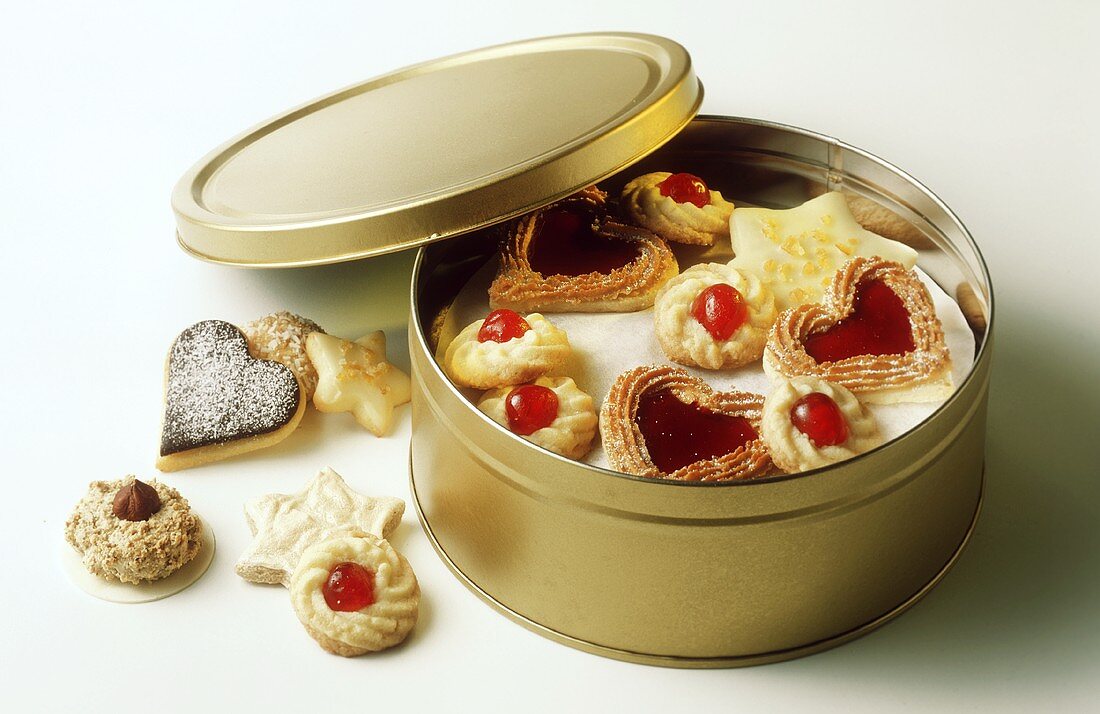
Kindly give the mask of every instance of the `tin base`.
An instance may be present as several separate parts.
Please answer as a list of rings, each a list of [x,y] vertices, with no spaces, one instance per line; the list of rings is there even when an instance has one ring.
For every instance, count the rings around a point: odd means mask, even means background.
[[[533,632],[559,643],[593,654],[634,663],[677,668],[727,668],[751,666],[789,660],[817,653],[843,644],[869,633],[905,612],[935,587],[955,564],[971,538],[980,513],[984,496],[984,465],[981,480],[981,487],[973,517],[961,541],[943,567],[924,585],[910,597],[891,610],[860,626],[841,634],[794,648],[741,656],[701,658],[656,655],[607,647],[570,636],[544,626],[514,611],[488,594],[465,575],[451,559],[438,541],[422,510],[415,482],[410,453],[410,488],[417,515],[435,551],[460,582],[491,607],[511,620]]]

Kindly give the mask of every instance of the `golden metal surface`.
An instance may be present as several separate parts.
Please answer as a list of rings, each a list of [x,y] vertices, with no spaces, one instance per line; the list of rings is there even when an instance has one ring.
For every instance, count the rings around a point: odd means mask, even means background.
[[[695,484],[645,480],[583,465],[535,447],[505,430],[472,407],[439,371],[424,335],[434,311],[453,296],[466,271],[483,263],[493,241],[476,234],[421,250],[414,272],[409,346],[414,378],[411,476],[422,521],[451,567],[488,599],[544,635],[600,654],[675,666],[727,666],[799,656],[854,637],[901,611],[938,581],[970,532],[981,499],[991,332],[979,337],[976,364],[953,396],[912,432],[829,470],[748,482]],[[979,252],[959,220],[934,195],[906,174],[867,153],[814,133],[752,120],[703,118],[628,173],[608,179],[611,188],[637,173],[667,167],[699,173],[723,193],[764,205],[792,205],[824,185],[856,192],[878,200],[926,231],[937,250],[922,254],[921,265],[941,286],[969,282],[992,327],[992,289]]]
[[[671,40],[651,35],[606,33],[543,38],[472,51],[410,67],[346,88],[284,113],[235,138],[207,155],[181,178],[172,195],[180,246],[197,258],[238,266],[283,267],[337,262],[387,253],[440,240],[518,215],[562,197],[630,165],[677,134],[696,113],[703,95],[686,50]]]

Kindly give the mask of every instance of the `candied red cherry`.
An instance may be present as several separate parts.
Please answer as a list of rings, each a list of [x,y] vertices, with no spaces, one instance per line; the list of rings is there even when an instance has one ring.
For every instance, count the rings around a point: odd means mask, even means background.
[[[505,410],[510,430],[519,435],[526,436],[550,425],[557,417],[559,406],[557,395],[550,389],[541,385],[530,384],[517,387],[510,391],[505,400]]]
[[[794,403],[790,412],[791,422],[799,431],[806,435],[817,448],[845,443],[849,436],[849,426],[838,405],[828,395],[818,392],[813,392],[804,396]]]
[[[658,185],[661,195],[670,197],[678,203],[691,203],[700,208],[707,206],[710,202],[710,191],[706,184],[701,178],[689,173],[676,173],[671,175]]]
[[[354,562],[345,562],[335,565],[330,571],[329,578],[321,588],[327,606],[334,611],[348,612],[357,611],[367,607],[374,603],[374,572]]]
[[[735,288],[728,284],[718,283],[705,288],[694,300],[691,307],[691,314],[708,332],[715,340],[722,341],[729,339],[748,319],[748,310],[742,294]]]
[[[520,314],[508,309],[499,309],[493,311],[487,316],[478,332],[477,340],[481,343],[491,341],[502,343],[521,336],[531,329],[530,325]]]

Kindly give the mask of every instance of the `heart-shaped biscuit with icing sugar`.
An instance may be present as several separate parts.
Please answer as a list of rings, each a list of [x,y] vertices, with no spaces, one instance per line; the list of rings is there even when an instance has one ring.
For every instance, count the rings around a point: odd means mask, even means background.
[[[848,389],[866,403],[881,403],[939,401],[950,395],[954,389],[949,351],[928,290],[913,271],[900,264],[881,258],[857,258],[848,261],[834,276],[823,302],[798,306],[782,313],[770,331],[763,364],[770,377],[812,375]]]
[[[186,328],[173,343],[166,364],[165,403],[159,456],[156,465],[161,471],[176,471],[276,444],[296,428],[304,412],[305,402],[301,385],[292,371],[282,363],[252,358],[246,338],[236,326],[220,320],[206,320]]]
[[[655,365],[638,367],[623,373],[616,380],[601,410],[600,429],[605,451],[612,468],[630,474],[647,477],[691,481],[712,481],[750,479],[767,475],[774,466],[759,433],[764,396],[740,391],[716,392],[707,383],[679,368]]]
[[[652,307],[658,289],[678,273],[677,260],[663,239],[644,229],[619,223],[608,215],[605,193],[593,186],[574,195],[524,216],[508,226],[501,247],[500,268],[488,292],[492,309],[506,308],[519,312],[630,312]]]

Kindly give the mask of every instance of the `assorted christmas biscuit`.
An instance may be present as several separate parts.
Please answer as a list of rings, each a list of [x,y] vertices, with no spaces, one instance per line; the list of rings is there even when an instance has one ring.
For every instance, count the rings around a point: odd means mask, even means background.
[[[409,376],[386,361],[386,340],[383,332],[375,331],[353,342],[319,332],[310,333],[306,341],[306,351],[319,376],[313,400],[316,408],[323,412],[351,412],[362,427],[377,436],[384,436],[393,425],[395,407],[409,402],[412,393]]]
[[[272,445],[284,439],[296,428],[302,417],[306,403],[301,384],[293,371],[282,363],[253,358],[245,335],[235,325],[219,320],[206,320],[187,328],[173,342],[167,359],[160,450],[156,465],[162,471],[173,471],[227,458]]]
[[[627,183],[623,189],[620,200],[621,211],[634,223],[649,230],[668,241],[707,246],[713,245],[717,239],[729,236],[729,220],[735,206],[724,199],[719,191],[710,190],[700,177],[687,173],[654,172],[638,177]]]
[[[566,334],[539,313],[533,313],[523,316],[509,309],[496,309],[484,318],[465,327],[446,347],[442,353],[441,366],[450,379],[460,386],[481,389],[486,389],[527,382],[562,368],[572,352]]]
[[[676,258],[663,239],[644,228],[623,223],[609,212],[606,193],[593,186],[568,198],[528,214],[507,225],[501,246],[499,271],[489,290],[490,306],[522,312],[617,312],[641,310],[651,306],[659,288],[678,273]]]
[[[478,408],[498,423],[535,444],[561,455],[576,459],[583,458],[590,450],[597,426],[597,418],[592,398],[578,388],[573,379],[566,377],[540,377],[532,383],[494,388],[484,393],[478,402]]]

